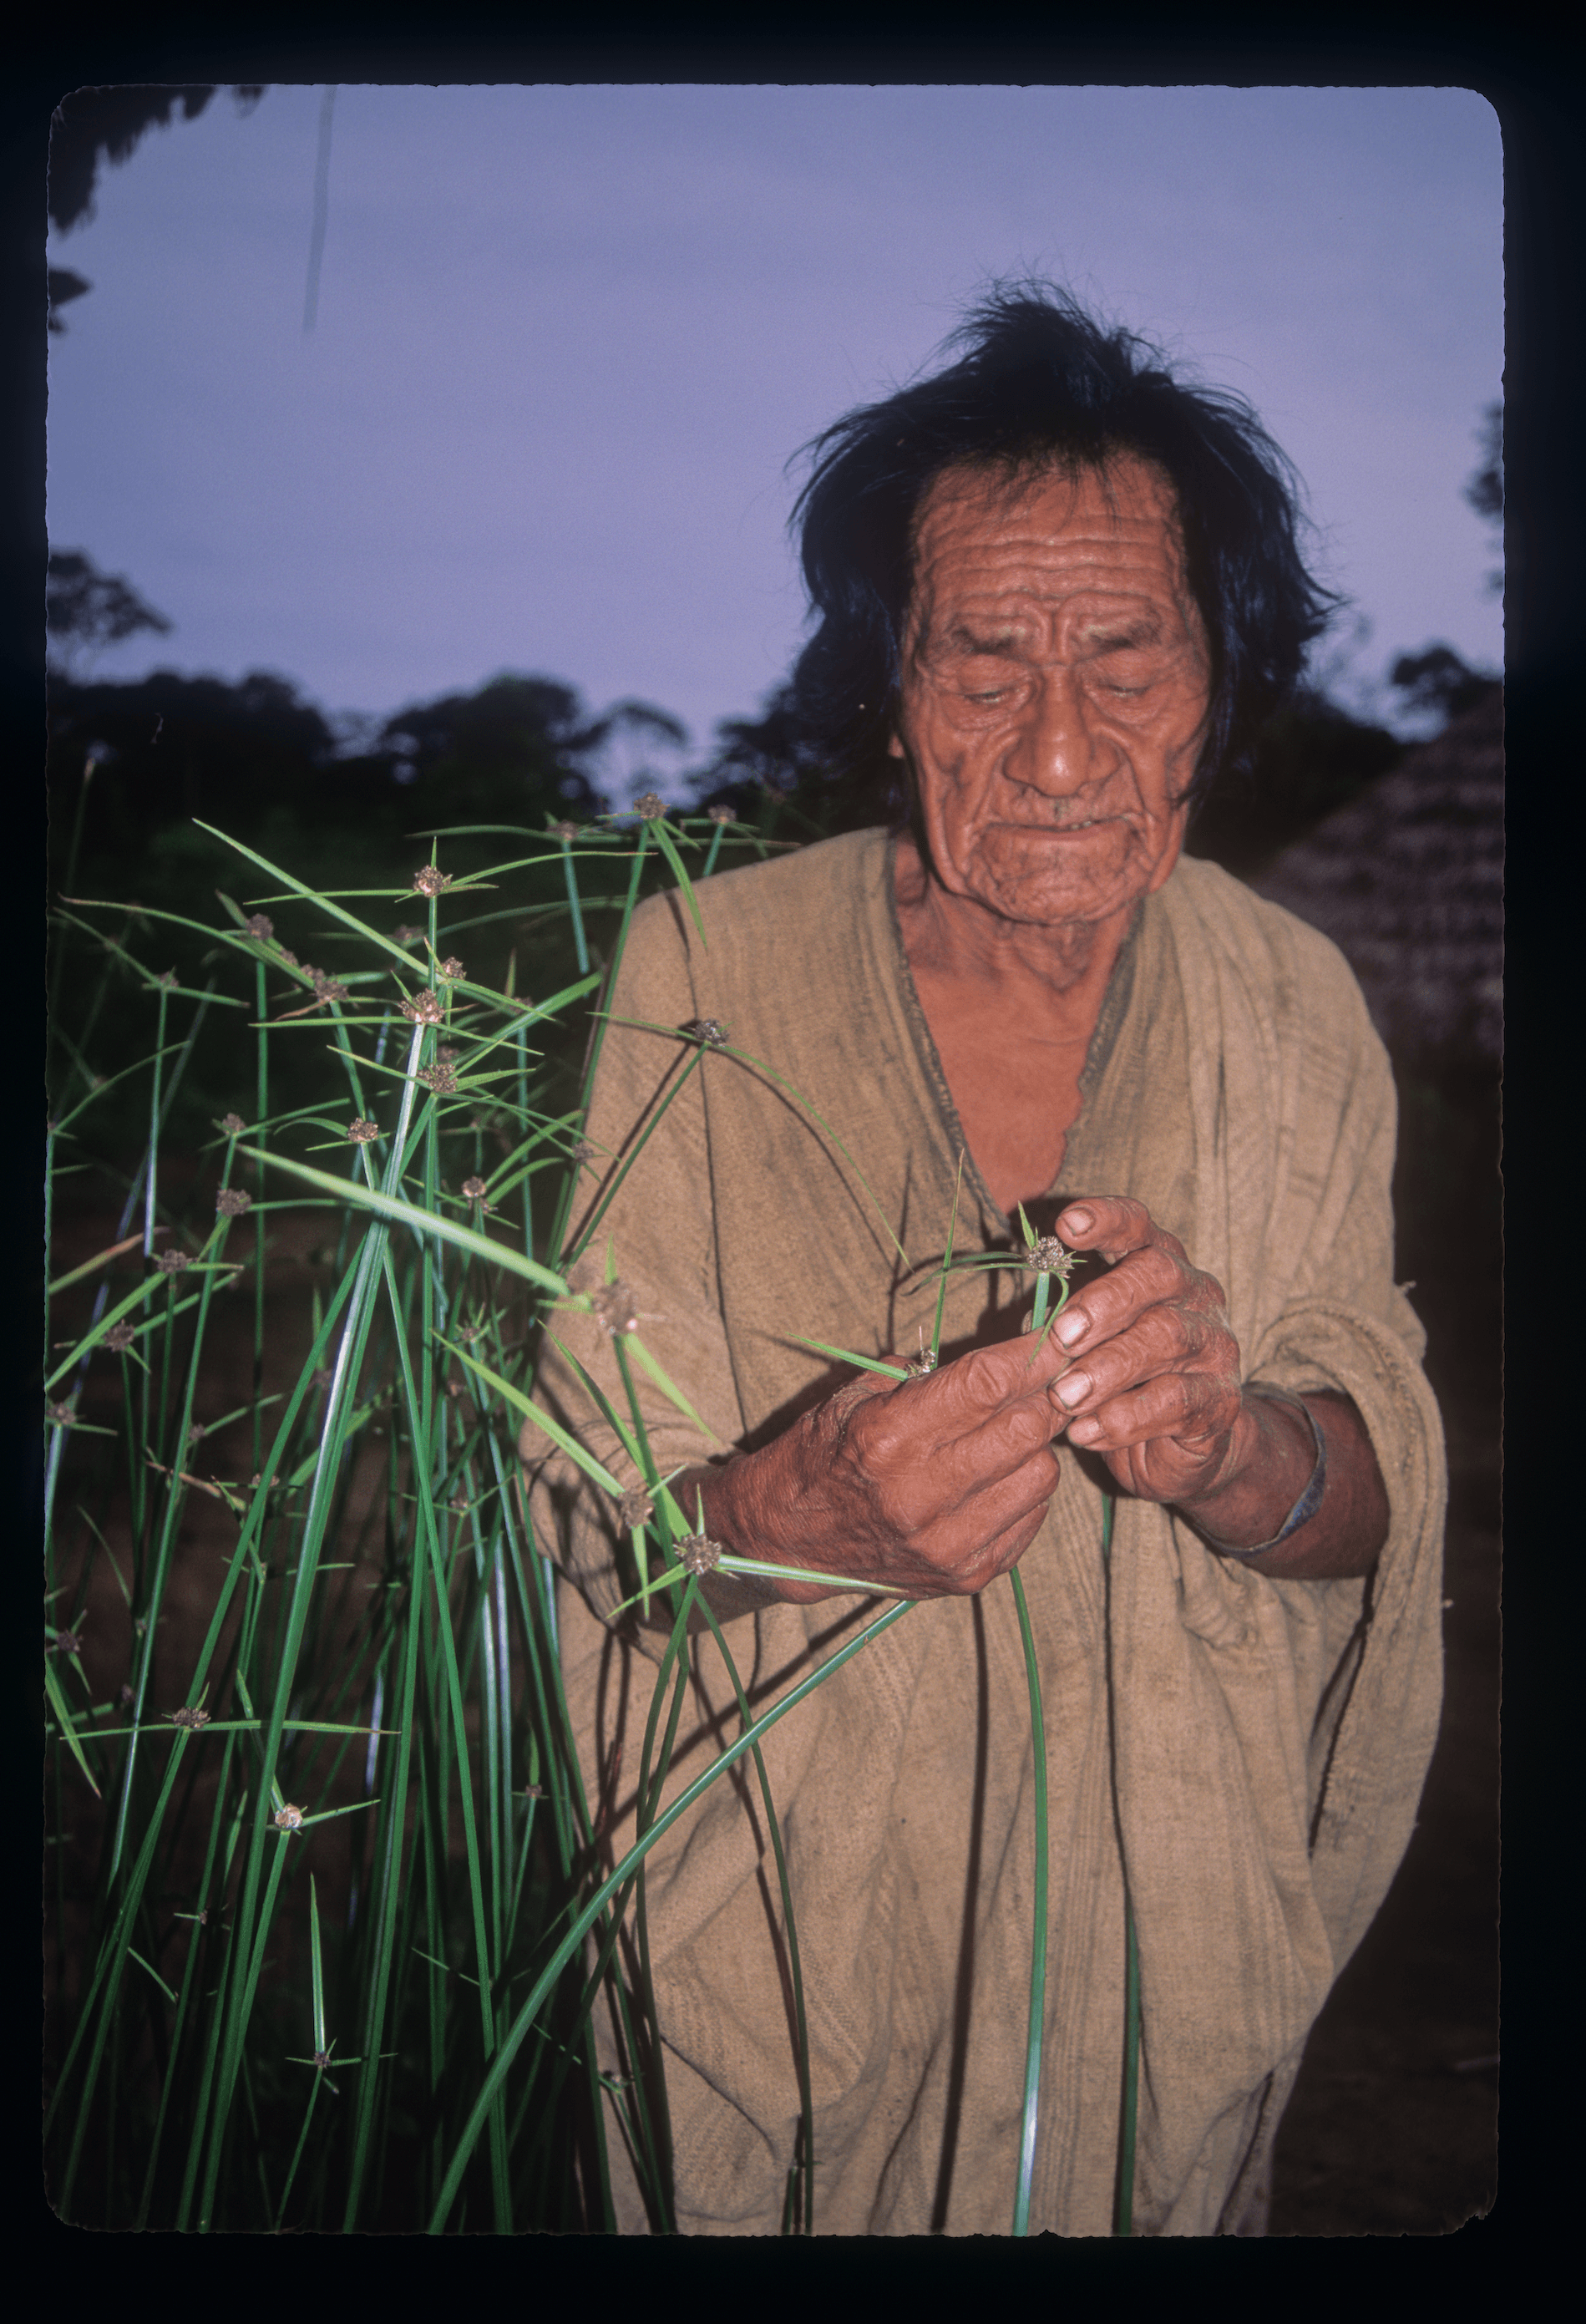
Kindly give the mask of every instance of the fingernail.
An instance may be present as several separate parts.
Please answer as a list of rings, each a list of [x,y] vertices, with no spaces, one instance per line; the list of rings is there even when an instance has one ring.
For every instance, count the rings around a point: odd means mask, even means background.
[[[1083,1372],[1074,1372],[1065,1376],[1056,1384],[1054,1392],[1057,1399],[1067,1408],[1072,1409],[1083,1403],[1091,1392],[1092,1385],[1090,1378]]]
[[[1090,1319],[1083,1310],[1074,1310],[1060,1317],[1054,1327],[1055,1334],[1060,1344],[1067,1348],[1074,1347],[1085,1334],[1090,1327]]]
[[[1059,1224],[1064,1229],[1072,1230],[1073,1233],[1082,1235],[1090,1231],[1093,1224],[1093,1216],[1088,1210],[1076,1209],[1065,1212]]]
[[[1074,1421],[1066,1432],[1071,1443],[1087,1444],[1096,1440],[1102,1434],[1102,1424],[1094,1416]]]

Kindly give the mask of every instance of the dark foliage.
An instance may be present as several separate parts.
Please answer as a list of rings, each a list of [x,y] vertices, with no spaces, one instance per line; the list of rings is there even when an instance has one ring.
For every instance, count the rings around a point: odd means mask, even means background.
[[[99,881],[97,891],[124,896],[147,879],[190,817],[218,823],[256,845],[266,829],[300,862],[348,865],[346,841],[354,837],[365,856],[410,855],[406,835],[443,824],[491,820],[542,828],[548,816],[595,815],[604,807],[583,764],[606,735],[612,720],[587,721],[573,691],[544,678],[502,677],[472,696],[456,695],[415,708],[389,722],[366,753],[345,755],[327,718],[283,678],[255,671],[238,683],[159,671],[135,683],[52,684],[49,766],[56,850],[71,823],[89,751],[97,758],[81,837],[79,882]]]
[[[1437,642],[1415,656],[1401,656],[1393,663],[1389,683],[1403,695],[1406,710],[1436,716],[1441,725],[1485,702],[1498,692],[1502,682],[1491,674],[1471,669],[1452,648]]]
[[[1360,722],[1318,692],[1301,688],[1290,702],[1270,717],[1256,738],[1247,768],[1225,770],[1194,812],[1186,845],[1187,853],[1218,862],[1240,877],[1251,877],[1277,853],[1398,762],[1406,747],[1385,729]]]
[[[49,172],[49,215],[55,227],[63,231],[93,216],[97,175],[101,160],[117,165],[128,160],[149,127],[168,127],[179,105],[181,118],[190,121],[201,115],[217,91],[212,85],[86,87],[70,93],[58,106],[51,125]],[[264,85],[243,84],[233,88],[239,112],[250,112],[264,93]]]
[[[174,624],[142,599],[124,577],[103,575],[82,551],[55,550],[50,554],[46,586],[46,630],[50,641],[65,643],[69,652],[79,645],[96,650],[143,631],[167,634]]]
[[[87,293],[92,286],[88,280],[70,269],[51,267],[47,271],[47,293],[49,301],[47,325],[51,333],[62,334],[67,327],[60,318],[59,310],[71,300]]]

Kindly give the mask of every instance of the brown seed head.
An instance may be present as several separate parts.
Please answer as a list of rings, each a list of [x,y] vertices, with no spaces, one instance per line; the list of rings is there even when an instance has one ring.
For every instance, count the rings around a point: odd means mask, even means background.
[[[229,1138],[235,1138],[244,1133],[247,1126],[242,1118],[234,1111],[228,1113],[223,1117],[220,1126]]]
[[[171,969],[160,975],[155,981],[157,987],[169,991],[178,989],[180,980],[174,969]]]
[[[1056,1237],[1043,1237],[1038,1240],[1028,1252],[1025,1263],[1037,1272],[1054,1273],[1065,1279],[1076,1263],[1078,1254],[1071,1250]]]
[[[679,1555],[686,1569],[692,1574],[702,1575],[717,1567],[724,1552],[724,1545],[701,1533],[686,1536],[678,1545]]]
[[[204,1424],[194,1422],[189,1425],[187,1440],[189,1443],[195,1443],[201,1440],[207,1433]]]
[[[180,1249],[172,1248],[154,1255],[153,1263],[157,1270],[169,1274],[185,1270],[190,1264],[189,1255]]]
[[[179,1709],[171,1715],[171,1722],[175,1727],[189,1731],[197,1731],[210,1723],[211,1714],[201,1709],[190,1706]]]
[[[77,1415],[73,1405],[69,1401],[47,1403],[46,1409],[49,1419],[57,1425],[69,1426],[75,1424]]]
[[[104,1335],[104,1344],[113,1351],[121,1352],[130,1346],[134,1336],[135,1327],[129,1322],[124,1321],[112,1326]]]
[[[411,1021],[422,1025],[435,1025],[444,1021],[445,1012],[441,1001],[431,991],[421,991],[413,1001],[403,999],[400,1004],[401,1013]]]
[[[580,826],[575,822],[565,819],[555,823],[551,826],[552,835],[569,842],[579,836]]]
[[[298,1831],[302,1824],[304,1812],[300,1807],[287,1803],[275,1812],[272,1821],[277,1829],[283,1831]]]
[[[574,1142],[572,1152],[574,1158],[580,1162],[592,1161],[596,1158],[597,1150],[588,1139],[580,1138]]]
[[[726,1041],[726,1028],[718,1020],[707,1017],[687,1021],[680,1028],[683,1033],[704,1046],[722,1047]]]
[[[648,823],[662,819],[666,813],[666,803],[658,793],[650,791],[638,797],[634,801],[633,811]]]
[[[130,1707],[134,1700],[134,1691],[129,1683],[123,1682],[117,1691],[117,1707],[124,1709]]]
[[[708,816],[712,821],[724,825],[733,824],[737,820],[734,811],[730,806],[714,805],[707,809]]]
[[[357,1144],[366,1144],[373,1141],[380,1136],[377,1123],[360,1117],[348,1125],[346,1134],[349,1140]]]
[[[456,1047],[445,1045],[438,1045],[435,1053],[436,1061],[443,1065],[454,1065],[457,1060],[461,1053]]]
[[[252,1207],[252,1196],[244,1190],[228,1187],[220,1190],[217,1198],[217,1212],[218,1215],[235,1218],[246,1213]]]
[[[332,1374],[327,1367],[318,1367],[311,1375],[311,1384],[316,1388],[322,1390],[327,1390],[331,1385]]]
[[[80,1638],[72,1629],[60,1629],[53,1634],[52,1650],[59,1655],[80,1656],[81,1651]]]
[[[264,913],[255,913],[248,918],[244,924],[246,932],[261,941],[271,941],[274,934],[272,920]]]
[[[623,1492],[618,1504],[620,1519],[624,1529],[631,1530],[644,1526],[654,1513],[654,1503],[643,1487],[633,1487]]]
[[[442,979],[448,982],[465,981],[466,977],[466,968],[460,959],[455,956],[448,956],[439,963],[438,973]]]
[[[637,1327],[638,1318],[636,1295],[629,1285],[618,1281],[603,1286],[591,1296],[592,1311],[602,1330],[611,1336],[633,1332]]]
[[[420,868],[412,876],[412,887],[414,891],[429,898],[437,897],[452,883],[452,875],[442,873],[435,865],[429,864]]]
[[[454,1094],[457,1086],[456,1074],[449,1066],[435,1065],[420,1070],[417,1078],[437,1094]]]
[[[393,941],[405,945],[420,940],[425,933],[422,928],[400,923],[392,931]]]
[[[311,971],[311,975],[317,999],[322,1005],[346,999],[348,988],[342,982],[318,971]]]
[[[483,1202],[486,1193],[486,1181],[476,1176],[472,1176],[463,1182],[462,1192],[465,1197],[471,1201]]]
[[[459,1491],[452,1497],[447,1505],[454,1513],[462,1514],[466,1513],[471,1506],[466,1491]]]

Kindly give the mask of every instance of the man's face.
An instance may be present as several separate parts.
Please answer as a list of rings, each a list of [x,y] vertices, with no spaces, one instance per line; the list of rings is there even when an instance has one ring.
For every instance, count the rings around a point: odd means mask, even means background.
[[[1172,486],[1146,462],[1121,456],[1104,474],[1045,472],[1021,486],[971,469],[947,470],[928,490],[917,520],[915,576],[904,643],[900,710],[893,747],[913,768],[935,872],[949,892],[975,899],[1005,919],[1047,926],[1105,919],[1164,884],[1176,860],[1188,813],[1180,802],[1193,779],[1207,715],[1210,666],[1203,630],[1186,581]]]

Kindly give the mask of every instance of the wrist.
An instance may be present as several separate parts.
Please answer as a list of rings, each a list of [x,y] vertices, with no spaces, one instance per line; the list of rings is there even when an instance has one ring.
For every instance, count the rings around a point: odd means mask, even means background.
[[[1181,1512],[1216,1553],[1235,1557],[1259,1556],[1286,1543],[1318,1513],[1326,1488],[1326,1441],[1316,1417],[1300,1398],[1265,1386],[1251,1386],[1242,1391],[1240,1416],[1231,1434],[1230,1452],[1213,1489],[1179,1502]]]

